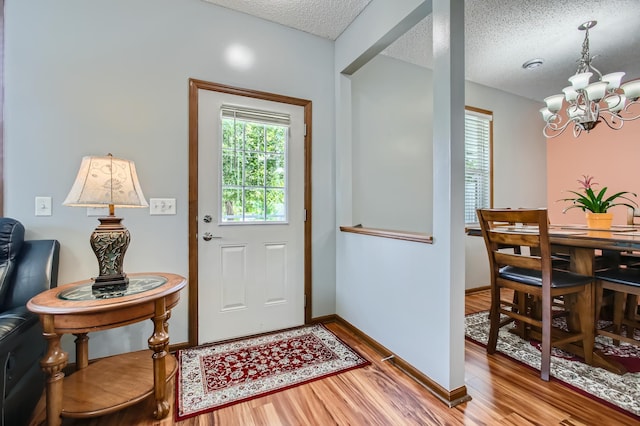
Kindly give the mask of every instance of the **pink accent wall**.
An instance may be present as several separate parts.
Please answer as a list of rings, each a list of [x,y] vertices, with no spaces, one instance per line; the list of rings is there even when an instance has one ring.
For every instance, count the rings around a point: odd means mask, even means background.
[[[608,187],[607,194],[623,191],[630,191],[639,195],[635,199],[640,205],[640,120],[626,122],[621,130],[611,130],[605,123],[600,123],[588,134],[583,132],[578,138],[574,138],[571,129],[567,129],[561,136],[547,140],[547,195],[549,216],[551,223],[568,224],[582,224],[586,223],[582,210],[575,208],[563,214],[562,210],[571,204],[557,200],[571,196],[564,191],[570,189],[579,191],[580,185],[577,181],[584,174],[594,176],[594,181],[600,184],[594,188],[599,189]],[[614,214],[614,224],[626,224],[627,208],[622,205],[611,209]],[[635,105],[629,111],[635,115],[640,115],[640,105]]]

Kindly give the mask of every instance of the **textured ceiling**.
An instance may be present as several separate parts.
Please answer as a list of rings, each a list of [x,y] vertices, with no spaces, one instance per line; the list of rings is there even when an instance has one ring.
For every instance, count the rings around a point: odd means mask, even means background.
[[[575,73],[584,35],[577,27],[587,20],[598,20],[598,25],[589,31],[591,56],[596,56],[592,64],[604,74],[616,71],[626,71],[625,80],[640,78],[640,0],[465,0],[465,72],[467,80],[539,101],[547,96],[558,93],[569,84],[567,78]],[[323,37],[335,40],[368,4],[371,0],[204,0],[212,3],[249,14]],[[428,16],[389,47],[382,53],[401,60],[428,68],[432,68],[432,19]],[[523,70],[520,65],[532,58],[544,58],[544,65],[532,70]]]
[[[203,0],[205,1],[261,18],[329,39],[335,40],[369,3],[372,0]]]

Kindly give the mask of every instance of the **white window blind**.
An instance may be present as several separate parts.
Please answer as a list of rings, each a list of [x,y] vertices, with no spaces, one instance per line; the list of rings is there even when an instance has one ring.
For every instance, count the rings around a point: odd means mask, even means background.
[[[470,110],[465,110],[465,224],[478,223],[476,208],[490,208],[491,192],[491,127],[492,115],[485,114]]]
[[[221,116],[224,118],[228,118],[265,124],[269,124],[286,126],[290,126],[290,116],[287,114],[269,111],[263,111],[228,105],[222,105],[221,110]]]

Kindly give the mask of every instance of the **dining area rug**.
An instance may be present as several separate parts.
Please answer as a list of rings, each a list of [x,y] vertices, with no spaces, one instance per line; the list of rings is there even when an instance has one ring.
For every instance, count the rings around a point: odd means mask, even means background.
[[[176,376],[176,421],[277,392],[364,366],[369,365],[369,361],[347,345],[323,325],[317,324],[251,337],[179,350],[176,353],[178,368]]]
[[[552,348],[551,367],[551,376],[569,387],[598,400],[631,416],[640,421],[640,347],[622,342],[619,346],[614,345],[610,338],[602,336],[597,336],[595,346],[597,350],[623,365],[629,371],[622,375],[615,374],[604,369],[590,366],[584,363],[582,359],[556,348]],[[509,326],[500,328],[497,346],[497,352],[534,369],[540,370],[541,355],[539,341],[526,341],[508,330]],[[465,316],[465,335],[468,341],[485,346],[488,340],[489,328],[488,311],[484,311]]]

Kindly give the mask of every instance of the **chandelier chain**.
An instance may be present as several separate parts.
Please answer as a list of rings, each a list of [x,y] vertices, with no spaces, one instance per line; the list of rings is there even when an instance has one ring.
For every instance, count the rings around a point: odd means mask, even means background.
[[[591,61],[590,55],[589,44],[589,31],[587,27],[585,30],[585,36],[584,40],[582,44],[582,50],[580,59],[578,60],[579,64],[577,69],[576,74],[587,72],[589,69]]]

